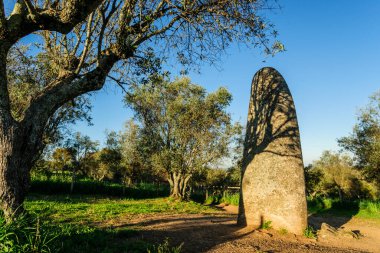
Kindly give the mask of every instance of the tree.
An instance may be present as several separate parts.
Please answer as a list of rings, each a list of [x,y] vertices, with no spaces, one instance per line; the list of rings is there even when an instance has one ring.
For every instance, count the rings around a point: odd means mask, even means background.
[[[207,166],[226,156],[228,152],[228,147],[237,129],[232,125],[230,116],[225,110],[232,98],[230,93],[224,88],[220,88],[215,92],[207,94],[204,88],[194,84],[187,78],[176,79],[173,83],[164,78],[155,78],[151,82],[132,88],[126,97],[126,103],[135,111],[137,119],[141,122],[144,133],[148,136],[152,160],[152,165],[157,168],[166,172],[171,191],[171,196],[182,199],[186,197],[187,185],[194,172]]]
[[[52,158],[51,165],[54,169],[55,170],[59,170],[62,172],[69,170],[74,166],[75,158],[75,152],[73,149],[67,148],[58,148],[56,149],[55,149],[52,155]]]
[[[29,99],[33,94],[38,92],[49,83],[53,81],[54,77],[54,72],[41,53],[36,57],[29,56],[28,53],[30,46],[17,45],[10,50],[8,57],[7,68],[11,109],[12,116],[17,120],[20,120],[28,103]],[[43,138],[43,146],[48,145],[53,146],[64,139],[64,135],[70,134],[68,126],[78,120],[85,120],[91,125],[91,116],[90,118],[91,105],[87,96],[83,95],[68,102],[59,108],[49,120],[45,128]]]
[[[339,145],[354,155],[355,163],[355,167],[360,170],[365,177],[370,182],[375,182],[380,185],[380,92],[377,92],[370,97],[370,101],[368,105],[360,111],[357,120],[359,121],[355,125],[350,136],[342,138],[338,140]]]
[[[121,171],[123,185],[129,185],[139,177],[139,174],[143,174],[143,161],[140,148],[139,147],[139,143],[141,142],[139,134],[140,134],[140,127],[132,120],[127,121],[123,130],[120,134],[121,149],[123,170]]]
[[[74,138],[70,139],[68,139],[66,144],[69,148],[73,150],[75,155],[74,158],[74,162],[72,167],[71,168],[72,179],[71,181],[70,192],[72,193],[74,189],[74,185],[75,183],[78,170],[86,171],[86,166],[87,166],[86,162],[88,162],[89,154],[94,152],[96,151],[99,144],[97,141],[92,141],[90,137],[86,135],[82,137],[81,133],[78,132],[74,134]]]
[[[323,174],[320,170],[316,169],[315,168],[312,164],[310,164],[304,168],[305,178],[305,186],[307,195],[313,199],[319,194],[322,194],[323,190],[321,188],[321,182],[323,178]]]
[[[92,153],[88,160],[94,161],[91,163],[92,167],[90,169],[91,176],[97,180],[101,181],[108,180],[115,180],[115,177],[120,177],[120,172],[122,171],[121,166],[121,162],[122,156],[121,151],[121,147],[118,134],[114,131],[109,131],[111,132],[106,131],[106,136],[105,147],[96,153]]]
[[[358,198],[376,198],[377,193],[373,191],[372,186],[363,180],[360,173],[354,168],[352,159],[347,155],[324,150],[320,159],[314,162],[310,168],[306,170],[308,191],[313,198],[319,195],[331,196],[338,195],[340,200]]]
[[[41,0],[16,0],[11,13],[4,11],[13,7],[8,0],[5,9],[4,0],[0,0],[0,204],[8,220],[23,211],[22,204],[29,187],[30,171],[44,146],[43,138],[49,122],[61,107],[82,95],[102,88],[107,78],[114,80],[119,84],[123,83],[123,77],[130,78],[132,74],[142,75],[156,71],[154,54],[163,59],[169,55],[176,55],[179,62],[188,65],[207,60],[214,63],[221,51],[232,42],[240,42],[255,46],[263,46],[268,53],[283,50],[282,45],[275,41],[271,47],[270,37],[277,34],[273,29],[260,15],[261,10],[269,8],[270,0],[254,0],[232,1],[228,0],[208,1],[180,1],[172,0],[152,1],[94,0],[59,0],[55,1]],[[25,102],[17,118],[12,113],[14,104],[10,95],[9,71],[7,58],[12,47],[23,38],[28,36],[32,40],[43,42],[32,50],[30,56],[40,57],[50,68],[51,81],[23,96]]]

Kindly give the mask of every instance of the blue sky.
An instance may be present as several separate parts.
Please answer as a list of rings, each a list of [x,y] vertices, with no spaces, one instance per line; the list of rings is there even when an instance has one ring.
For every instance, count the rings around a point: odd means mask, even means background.
[[[300,128],[302,146],[305,165],[318,158],[323,150],[339,150],[335,139],[349,134],[355,122],[357,110],[366,104],[369,96],[380,88],[380,1],[376,0],[357,1],[349,0],[287,0],[279,1],[283,8],[266,14],[276,26],[280,34],[279,38],[285,45],[287,51],[272,58],[266,56],[258,50],[241,48],[232,46],[219,64],[221,69],[206,65],[201,68],[201,74],[193,73],[189,74],[193,82],[204,86],[211,91],[220,86],[225,86],[232,92],[234,99],[229,109],[234,119],[246,123],[251,79],[255,72],[265,66],[275,67],[284,77],[290,88],[295,100]],[[103,142],[105,129],[120,130],[126,120],[132,117],[132,113],[126,109],[122,101],[123,95],[117,87],[109,86],[93,95],[93,127],[79,122],[74,129]]]

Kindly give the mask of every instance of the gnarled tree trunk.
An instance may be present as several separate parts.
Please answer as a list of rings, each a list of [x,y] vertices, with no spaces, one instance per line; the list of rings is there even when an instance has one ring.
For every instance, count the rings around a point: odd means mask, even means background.
[[[171,172],[168,180],[170,185],[170,197],[178,199],[184,199],[188,198],[187,193],[187,188],[188,182],[191,178],[191,174],[184,174],[177,172]]]

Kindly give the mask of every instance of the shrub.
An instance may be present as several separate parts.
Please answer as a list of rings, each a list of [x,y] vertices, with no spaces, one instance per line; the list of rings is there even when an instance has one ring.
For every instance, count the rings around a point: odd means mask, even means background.
[[[214,195],[210,196],[206,199],[204,203],[205,205],[220,204],[221,196],[219,195]]]
[[[316,232],[314,228],[310,226],[308,226],[304,231],[304,236],[307,238],[313,239],[316,238]]]
[[[150,253],[180,253],[182,249],[183,243],[178,246],[171,247],[169,242],[168,238],[166,238],[163,243],[156,245],[153,246],[152,249],[148,249],[147,252]]]
[[[270,229],[271,227],[271,225],[272,221],[268,220],[269,221],[265,221],[261,224],[260,229]]]

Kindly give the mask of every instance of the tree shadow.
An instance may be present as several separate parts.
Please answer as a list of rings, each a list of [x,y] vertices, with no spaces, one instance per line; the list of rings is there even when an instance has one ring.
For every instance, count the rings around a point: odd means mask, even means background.
[[[95,229],[88,231],[84,230],[60,237],[60,241],[55,248],[58,252],[71,252],[75,253],[84,252],[135,252],[137,253],[142,252],[146,253],[154,245],[162,244],[168,238],[171,248],[183,244],[181,252],[204,252],[219,244],[245,236],[253,232],[251,231],[237,235],[235,232],[240,229],[235,223],[236,217],[231,215],[229,216],[214,216],[210,215],[204,216],[194,215],[189,217],[181,215],[179,215],[151,219],[138,222],[131,222],[127,224],[105,228]]]
[[[61,247],[59,252],[108,252],[112,253],[127,252],[147,252],[147,249],[152,249],[153,245],[161,245],[167,238],[170,244],[170,248],[182,245],[182,252],[206,252],[213,250],[224,252],[228,249],[232,252],[238,252],[242,249],[252,252],[297,252],[347,252],[346,250],[319,245],[312,243],[307,244],[291,235],[283,235],[286,237],[280,237],[275,232],[270,230],[264,231],[253,230],[249,227],[243,229],[236,224],[236,215],[227,214],[215,216],[216,215],[183,214],[173,215],[167,214],[164,215],[136,218],[136,220],[123,224],[88,231],[84,229],[78,232],[74,232],[60,238]]]
[[[314,212],[309,215],[308,220],[308,224],[318,231],[321,227],[322,223],[327,223],[327,224],[336,228],[339,228],[343,226],[351,220],[358,213],[360,209],[359,202],[355,201],[349,201],[351,202],[346,201],[340,202],[337,201],[332,203],[331,207],[327,208],[323,208]],[[313,202],[312,205],[316,205]]]
[[[143,238],[152,243],[160,243],[169,237],[170,244],[174,246],[183,244],[182,248],[182,252],[204,252],[218,245],[244,237],[254,232],[253,230],[247,230],[241,233],[237,232],[242,229],[236,225],[236,215],[229,215],[221,216],[207,215],[203,216],[195,215],[174,215],[151,220],[144,221],[128,224],[128,226],[139,227],[143,228],[139,233],[138,238]]]
[[[247,170],[247,166],[254,160],[255,156],[265,153],[296,159],[301,164],[303,165],[302,156],[296,112],[293,100],[289,89],[284,79],[279,72],[272,68],[267,67],[260,70],[256,73],[252,81],[251,94],[243,153],[242,176],[242,185]],[[247,225],[243,198],[244,190],[241,186],[238,223],[241,225]]]

